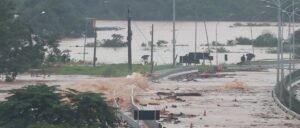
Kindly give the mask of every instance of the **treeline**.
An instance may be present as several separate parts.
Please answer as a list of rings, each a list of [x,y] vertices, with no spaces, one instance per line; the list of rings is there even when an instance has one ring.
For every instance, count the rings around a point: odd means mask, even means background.
[[[17,7],[16,11],[22,21],[26,23],[31,26],[35,33],[51,34],[55,34],[62,37],[68,36],[75,37],[81,36],[84,29],[84,17],[73,4],[71,0],[14,0],[14,1],[17,6]]]
[[[128,7],[131,9],[133,20],[172,20],[172,4],[173,0],[13,0],[17,5],[17,11],[24,22],[28,22],[36,32],[56,32],[63,36],[80,36],[83,34],[85,25],[85,18],[89,18],[91,17],[104,20],[123,20],[127,18],[127,11]],[[260,21],[276,21],[276,10],[271,8],[266,8],[266,3],[259,0],[176,0],[177,5],[176,10],[177,20],[192,20],[199,19],[197,20],[220,21],[220,20],[227,21],[249,21],[253,20]]]
[[[176,14],[178,20],[195,20],[196,17],[200,20],[205,19],[205,20],[214,21],[222,20],[237,21],[249,21],[253,19],[256,20],[276,20],[276,10],[266,8],[266,3],[262,2],[259,0],[176,0]],[[72,3],[81,14],[88,17],[96,17],[100,19],[126,19],[127,15],[127,8],[129,7],[132,13],[132,17],[136,20],[172,20],[173,0],[112,0],[72,0]],[[265,12],[262,17],[256,17],[263,12]]]

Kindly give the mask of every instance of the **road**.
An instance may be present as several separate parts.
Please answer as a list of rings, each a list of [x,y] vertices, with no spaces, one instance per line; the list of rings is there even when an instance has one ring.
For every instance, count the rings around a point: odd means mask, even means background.
[[[183,128],[188,127],[192,124],[196,128],[207,127],[248,128],[253,127],[276,128],[292,127],[299,128],[300,126],[300,121],[295,119],[291,119],[291,117],[278,108],[274,103],[271,92],[275,84],[276,70],[270,70],[266,72],[235,72],[236,75],[223,78],[199,79],[196,81],[187,82],[173,81],[166,79],[161,80],[160,83],[153,83],[151,87],[153,88],[147,95],[139,96],[138,97],[141,101],[148,102],[146,101],[159,103],[161,105],[155,106],[148,105],[147,108],[154,109],[162,109],[167,106],[166,111],[169,111],[169,113],[178,114],[182,113],[183,115],[178,117],[178,123],[173,123],[177,120],[172,120],[168,122],[163,122],[163,125],[168,128]],[[202,94],[202,97],[177,97],[184,100],[184,102],[167,99],[160,99],[155,93],[160,92],[198,92]],[[176,108],[171,107],[176,105]],[[206,117],[204,114],[206,111]],[[148,94],[152,93],[152,95]]]

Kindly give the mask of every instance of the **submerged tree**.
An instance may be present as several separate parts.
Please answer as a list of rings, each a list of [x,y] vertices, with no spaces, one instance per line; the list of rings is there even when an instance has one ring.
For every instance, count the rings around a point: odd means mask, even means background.
[[[254,41],[254,46],[259,47],[273,47],[277,46],[278,39],[277,41],[277,39],[273,34],[269,33],[264,33],[266,34],[263,34],[257,37]]]
[[[112,39],[105,39],[103,40],[103,44],[101,44],[101,47],[126,47],[127,45],[127,43],[123,41],[124,37],[122,35],[118,34],[113,34],[112,37]]]

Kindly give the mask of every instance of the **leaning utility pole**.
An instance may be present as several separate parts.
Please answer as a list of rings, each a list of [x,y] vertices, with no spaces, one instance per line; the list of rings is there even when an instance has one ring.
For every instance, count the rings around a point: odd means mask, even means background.
[[[152,24],[151,38],[151,73],[153,73],[154,67],[153,54],[154,40],[154,25]]]
[[[131,47],[132,37],[131,22],[130,10],[128,7],[128,34],[127,39],[128,43],[127,41],[128,49],[128,74],[132,74],[132,51]]]
[[[94,49],[93,62],[93,67],[96,67],[96,63],[97,59],[96,55],[97,43],[97,37],[96,24],[96,20],[93,21],[94,31],[94,35],[95,33],[94,38]]]
[[[177,66],[176,65],[176,56],[175,58],[176,54],[176,40],[175,38],[176,34],[175,33],[176,29],[175,31],[176,27],[176,20],[175,22],[176,18],[176,2],[177,1],[173,0],[173,42],[172,40],[173,44],[173,53],[172,57],[173,61],[173,67]]]

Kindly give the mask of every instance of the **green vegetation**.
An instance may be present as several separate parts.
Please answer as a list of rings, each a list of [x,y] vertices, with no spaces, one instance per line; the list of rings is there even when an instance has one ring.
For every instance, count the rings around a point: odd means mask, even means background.
[[[54,124],[50,124],[46,122],[38,122],[31,124],[26,128],[73,128],[68,124],[57,124],[59,125]]]
[[[277,41],[278,43],[277,39],[273,34],[269,33],[264,33],[266,34],[263,34],[258,37],[254,40],[254,46],[259,47],[273,47],[277,46]]]
[[[202,65],[198,67],[198,72],[205,73],[209,73],[216,72],[216,68],[217,69],[215,65]]]
[[[228,46],[232,46],[236,45],[236,44],[234,40],[228,40],[226,44]]]
[[[0,34],[1,32],[0,39],[0,74],[6,74],[6,81],[13,81],[19,73],[21,73],[31,68],[39,68],[44,61],[46,52],[50,55],[57,54],[59,50],[57,49],[58,43],[56,36],[50,33],[46,35],[34,33],[31,29],[22,19],[14,17],[15,11],[15,5],[9,0],[1,0],[0,5]]]
[[[18,89],[9,90],[10,97],[9,95],[5,101],[0,101],[0,127],[11,128],[54,128],[97,128],[99,127],[104,128],[113,127],[115,126],[116,118],[114,113],[115,109],[107,105],[104,98],[99,94],[87,92],[78,92],[74,90],[61,91],[55,86],[50,87],[41,83],[36,85],[32,85]]]
[[[220,47],[216,49],[218,53],[226,53],[231,52],[229,50],[223,47]]]
[[[104,64],[99,66],[98,66],[95,68],[89,66],[81,65],[72,66],[66,65],[65,66],[48,68],[47,70],[55,74],[70,75],[94,75],[108,77],[117,77],[126,76],[128,73],[128,65],[126,64]],[[143,73],[148,72],[150,71],[151,67],[150,65],[133,64],[133,72]],[[159,66],[155,66],[154,69],[155,71],[172,68],[172,65],[157,65]]]
[[[160,40],[157,42],[157,46],[160,47],[166,47],[168,43],[168,42],[164,40]],[[151,45],[150,44],[150,46],[151,46]]]
[[[252,40],[248,38],[244,37],[239,37],[235,39],[238,45],[252,45]]]
[[[277,62],[277,60],[261,60],[257,61],[250,61],[250,64],[253,65],[263,65],[276,64]]]
[[[212,44],[214,46],[225,46],[225,45],[215,41],[213,41]]]
[[[296,44],[300,44],[300,29],[296,31],[295,31],[294,35],[295,33],[295,42]]]
[[[60,36],[61,37],[77,37],[82,35],[85,26],[85,22],[84,17],[79,11],[72,3],[71,0],[15,0],[11,0],[13,1],[17,4],[17,8],[16,12],[19,14],[21,19],[32,28],[35,33],[44,34],[46,35],[51,34],[56,34]]]
[[[120,2],[120,0],[45,0],[11,0],[17,4],[17,11],[25,22],[31,26],[36,33],[59,33],[59,35],[63,37],[67,36],[76,37],[80,36],[84,34],[86,18],[91,17],[104,20],[123,20],[127,18],[127,9],[129,4],[132,13],[132,17],[136,20],[172,20],[172,0],[151,0],[147,1],[135,0],[124,1]],[[265,6],[267,4],[258,0],[228,0],[224,1],[220,0],[177,0],[175,4],[180,5],[176,9],[178,20],[195,20],[195,11],[198,12],[196,17],[200,20],[216,21],[221,19],[231,21],[249,21],[258,14],[264,11],[267,12],[259,19],[263,21],[272,21],[276,20],[276,12],[271,9],[266,9]],[[88,35],[93,35],[91,23],[88,23]]]
[[[195,20],[195,11],[197,11],[198,17],[199,19],[203,19],[204,15],[206,20],[216,21],[225,18],[222,20],[238,21],[250,21],[253,16],[256,16],[263,11],[268,11],[264,16],[259,19],[264,20],[276,20],[276,13],[274,10],[265,8],[266,4],[258,0],[198,0],[176,0],[177,7],[177,18],[180,20]],[[128,0],[120,2],[120,0],[63,0],[70,4],[74,8],[82,15],[86,17],[97,17],[101,19],[118,19],[118,20],[127,18],[127,8],[129,4],[132,11],[132,17],[136,20],[172,20],[172,0]],[[42,1],[48,1],[46,0],[39,0]]]
[[[103,44],[99,45],[102,47],[125,47],[127,46],[127,42],[121,41],[125,38],[121,35],[117,34],[113,34],[112,37],[112,39],[105,39],[103,40]]]

